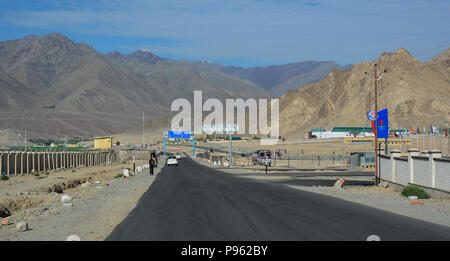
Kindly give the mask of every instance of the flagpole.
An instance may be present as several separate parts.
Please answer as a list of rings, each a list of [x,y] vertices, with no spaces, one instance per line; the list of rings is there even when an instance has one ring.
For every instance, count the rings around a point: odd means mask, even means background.
[[[422,136],[422,152],[426,151],[425,150],[424,146],[425,144],[425,134],[420,135]]]
[[[432,150],[432,135],[431,137],[429,136],[428,135],[429,141],[429,151]]]

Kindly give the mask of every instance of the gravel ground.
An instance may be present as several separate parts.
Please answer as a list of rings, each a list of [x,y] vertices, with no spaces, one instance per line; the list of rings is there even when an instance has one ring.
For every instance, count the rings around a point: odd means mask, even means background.
[[[65,241],[69,235],[78,235],[82,241],[91,240],[103,240],[128,214],[136,205],[140,197],[150,186],[165,163],[160,161],[159,167],[155,171],[155,175],[150,177],[148,169],[129,178],[107,178],[100,180],[100,184],[92,183],[88,187],[79,186],[76,188],[66,190],[64,193],[72,197],[73,207],[62,206],[61,198],[62,194],[58,194],[54,192],[49,193],[45,202],[35,207],[28,208],[23,211],[15,213],[9,217],[12,224],[0,228],[0,240],[37,241]],[[14,225],[23,220],[27,221],[30,229],[24,232],[17,232]]]

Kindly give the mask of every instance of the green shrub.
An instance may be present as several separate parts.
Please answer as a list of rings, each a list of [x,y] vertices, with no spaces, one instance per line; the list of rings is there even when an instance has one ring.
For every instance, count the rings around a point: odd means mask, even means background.
[[[36,176],[40,176],[41,175],[37,172],[36,172],[32,175]]]
[[[118,174],[113,178],[120,178],[124,175],[122,173],[120,173]]]
[[[72,172],[76,172],[76,170],[72,170]]]
[[[417,196],[419,200],[420,199],[429,199],[430,197],[430,195],[424,190],[423,189],[416,186],[407,186],[402,190],[401,194],[406,197],[411,196]]]
[[[4,175],[2,175],[1,178],[1,180],[7,180],[10,178],[8,176]]]

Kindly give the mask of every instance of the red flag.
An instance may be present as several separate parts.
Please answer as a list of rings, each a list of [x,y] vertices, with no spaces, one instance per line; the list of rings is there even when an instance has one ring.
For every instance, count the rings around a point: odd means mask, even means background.
[[[448,129],[446,127],[445,132],[445,137],[449,136],[448,135]]]
[[[374,121],[371,121],[372,125],[372,129],[374,134],[375,134],[375,126]]]
[[[394,130],[393,132],[394,136],[397,137],[399,136],[397,134]]]

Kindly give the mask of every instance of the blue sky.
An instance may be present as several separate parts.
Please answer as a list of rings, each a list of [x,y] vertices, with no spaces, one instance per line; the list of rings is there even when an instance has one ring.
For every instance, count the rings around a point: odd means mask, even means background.
[[[60,32],[77,42],[84,42],[93,46],[98,52],[105,53],[115,50],[126,53],[141,49],[148,49],[161,56],[177,59],[199,60],[204,59],[229,65],[250,66],[258,66],[310,60],[334,60],[341,64],[356,63],[374,59],[386,51],[394,51],[401,47],[405,48],[420,60],[427,60],[450,46],[450,0],[329,0],[216,0],[129,0],[125,1],[111,0],[35,0],[31,1],[9,0],[0,0],[0,40],[16,39],[31,34],[41,35],[52,32]]]

